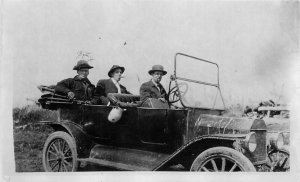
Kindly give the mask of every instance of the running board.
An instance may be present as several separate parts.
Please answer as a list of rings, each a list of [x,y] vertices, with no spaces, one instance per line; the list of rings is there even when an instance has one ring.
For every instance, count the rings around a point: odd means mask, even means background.
[[[164,154],[152,152],[133,149],[115,147],[99,145],[96,145],[91,151],[89,158],[79,159],[79,161],[86,162],[94,164],[113,168],[121,170],[144,171],[150,171],[154,169],[167,159],[168,159],[169,155],[168,154]]]

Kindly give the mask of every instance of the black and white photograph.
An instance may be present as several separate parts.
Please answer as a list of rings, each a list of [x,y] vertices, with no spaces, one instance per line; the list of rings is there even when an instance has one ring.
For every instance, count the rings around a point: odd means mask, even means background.
[[[253,178],[267,177],[271,180],[287,177],[292,181],[299,180],[299,129],[300,71],[299,52],[300,8],[298,0],[249,1],[151,0],[86,0],[3,0],[1,8],[1,83],[0,92],[2,129],[1,148],[2,178],[8,181],[17,181],[34,176],[46,181],[46,176],[61,178],[92,174],[97,181],[106,181],[106,173],[111,180],[120,181],[123,175],[136,181],[138,177],[143,181],[174,178],[181,181],[210,179],[218,181],[242,171],[234,179],[239,181],[249,174]]]

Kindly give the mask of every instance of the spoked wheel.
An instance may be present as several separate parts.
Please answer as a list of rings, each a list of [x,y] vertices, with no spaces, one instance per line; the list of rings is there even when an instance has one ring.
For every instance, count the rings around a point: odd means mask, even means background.
[[[225,147],[214,147],[203,152],[195,159],[192,165],[190,170],[192,171],[211,172],[243,172],[241,171],[247,172],[256,171],[255,168],[248,158],[247,158],[241,153],[233,149]]]
[[[277,172],[283,172],[288,171],[290,170],[290,166],[289,153],[285,151],[281,150],[274,150],[268,153],[268,161],[267,163],[269,167],[270,165],[270,171]]]
[[[43,150],[43,166],[45,171],[48,172],[63,172],[76,171],[78,167],[79,163],[77,160],[77,154],[75,142],[71,136],[65,132],[58,131],[53,133],[47,138]]]

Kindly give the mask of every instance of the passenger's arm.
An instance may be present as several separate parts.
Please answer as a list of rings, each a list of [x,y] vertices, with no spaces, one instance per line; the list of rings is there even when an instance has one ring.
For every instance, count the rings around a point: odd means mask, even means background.
[[[70,79],[61,80],[63,81],[58,82],[54,89],[56,91],[54,92],[62,93],[67,95],[70,92],[72,92],[72,79],[68,78]]]

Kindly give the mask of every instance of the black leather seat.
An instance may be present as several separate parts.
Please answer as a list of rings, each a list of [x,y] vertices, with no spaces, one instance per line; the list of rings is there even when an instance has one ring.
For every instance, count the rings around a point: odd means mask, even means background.
[[[109,93],[108,92],[107,97],[110,101],[112,105],[123,107],[137,107],[141,105],[140,96],[136,95],[127,94]]]

